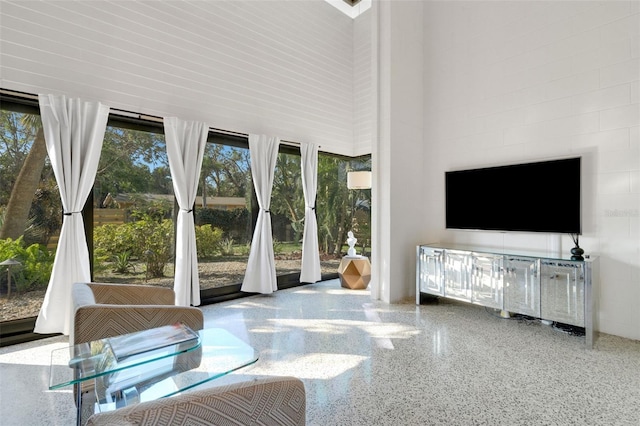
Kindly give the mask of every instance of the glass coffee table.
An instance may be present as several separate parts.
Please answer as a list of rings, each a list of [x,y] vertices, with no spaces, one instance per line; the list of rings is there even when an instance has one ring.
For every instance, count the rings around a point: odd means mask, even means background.
[[[52,351],[51,360],[49,390],[73,386],[76,400],[78,426],[84,424],[92,413],[114,410],[128,405],[174,395],[252,364],[258,360],[258,353],[253,348],[223,329],[213,328],[199,331],[195,339],[170,345],[136,354],[117,360],[109,344],[109,339],[103,339]],[[145,331],[124,336],[135,337]]]

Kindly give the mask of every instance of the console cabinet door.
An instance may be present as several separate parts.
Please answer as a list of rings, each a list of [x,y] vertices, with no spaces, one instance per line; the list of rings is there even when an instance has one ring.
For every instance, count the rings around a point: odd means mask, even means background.
[[[470,275],[472,256],[467,252],[446,251],[444,256],[445,260],[444,272],[445,290],[445,296],[456,299],[471,302],[471,290]]]
[[[420,247],[419,252],[419,266],[418,270],[419,278],[419,292],[442,296],[444,295],[443,276],[443,269],[444,251],[440,249],[435,249],[427,247]]]
[[[508,257],[505,259],[504,272],[504,310],[534,317],[540,317],[540,283],[538,269],[538,260],[533,258],[519,257]]]
[[[475,253],[472,257],[471,273],[472,299],[472,303],[496,309],[503,309],[503,275],[502,270],[503,256],[487,255]]]
[[[584,292],[585,288],[584,281],[583,265],[579,263],[556,261],[542,261],[541,266],[541,318],[577,326],[584,327]]]

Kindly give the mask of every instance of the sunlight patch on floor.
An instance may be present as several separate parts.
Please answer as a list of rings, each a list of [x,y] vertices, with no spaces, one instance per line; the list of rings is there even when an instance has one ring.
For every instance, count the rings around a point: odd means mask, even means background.
[[[294,294],[319,294],[319,291],[315,290],[307,289],[300,289],[302,290],[298,290],[291,292]]]
[[[322,320],[314,319],[310,320],[300,319],[267,319],[268,324],[277,324],[277,327],[286,327],[290,329],[294,329],[298,328],[303,329],[307,332],[312,332],[334,334],[345,334],[350,333],[353,328],[358,328],[362,330],[372,337],[377,338],[405,338],[421,333],[414,327],[398,323],[387,323],[367,321],[343,320],[332,320],[326,319]]]
[[[299,355],[268,363],[268,374],[273,375],[293,375],[302,379],[320,379],[324,380],[334,378],[343,374],[350,370],[355,368],[368,359],[368,357],[358,355],[327,353],[310,353],[312,354]]]
[[[239,309],[256,308],[270,310],[280,310],[280,308],[272,305],[271,302],[263,303],[258,302],[254,301],[244,301],[244,302],[234,305],[230,306],[231,309]]]

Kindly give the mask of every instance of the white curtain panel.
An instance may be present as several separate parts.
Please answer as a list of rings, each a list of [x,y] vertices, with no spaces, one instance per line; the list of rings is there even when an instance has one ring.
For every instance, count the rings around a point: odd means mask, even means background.
[[[34,332],[39,333],[58,333],[69,334],[72,315],[71,287],[76,282],[90,282],[89,255],[81,212],[94,182],[101,152],[110,107],[97,102],[85,102],[79,99],[68,99],[64,96],[38,95],[43,129],[48,153],[59,189],[64,214],[53,269],[41,309],[37,318]]]
[[[173,117],[165,117],[164,122],[166,146],[175,195],[179,206],[179,211],[177,215],[174,289],[176,299],[175,303],[179,306],[200,305],[200,292],[194,218],[192,210],[195,202],[202,163],[209,128],[204,122],[186,121]]]
[[[318,149],[316,145],[307,143],[301,143],[301,167],[303,188],[305,203],[305,218],[302,251],[302,258],[300,282],[313,283],[321,280],[321,268],[319,255],[319,251],[315,205],[317,190],[317,177]]]
[[[257,221],[252,240],[249,258],[241,291],[268,294],[277,290],[277,285],[271,223],[271,218],[269,212],[271,195],[280,138],[249,134],[249,142],[252,177],[259,207]]]

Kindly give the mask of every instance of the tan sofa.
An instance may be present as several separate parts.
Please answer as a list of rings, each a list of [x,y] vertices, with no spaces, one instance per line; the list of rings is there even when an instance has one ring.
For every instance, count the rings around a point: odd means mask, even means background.
[[[88,419],[87,425],[96,426],[138,425],[145,426],[227,425],[303,426],[306,422],[306,397],[304,385],[301,380],[291,377],[271,377],[219,387],[187,392],[181,395],[138,404],[108,412],[95,414]]]

